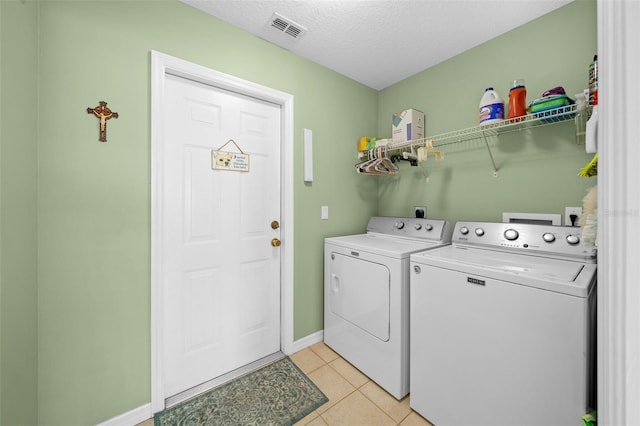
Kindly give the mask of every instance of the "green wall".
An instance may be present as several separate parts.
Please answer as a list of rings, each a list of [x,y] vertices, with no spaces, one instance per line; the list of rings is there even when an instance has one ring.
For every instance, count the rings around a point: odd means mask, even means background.
[[[177,1],[86,1],[54,1],[34,2],[1,3],[3,20],[14,20],[32,9],[37,19],[18,28],[3,26],[3,40],[20,52],[27,40],[18,36],[23,31],[37,38],[39,67],[22,76],[39,100],[31,99],[30,110],[18,124],[37,123],[38,183],[12,182],[37,203],[38,252],[19,256],[32,270],[37,263],[37,302],[3,297],[3,318],[13,312],[4,306],[15,302],[14,310],[31,309],[21,314],[31,319],[33,338],[37,319],[37,348],[3,348],[2,360],[38,355],[30,366],[16,365],[15,375],[34,379],[37,365],[37,382],[24,385],[33,395],[24,402],[32,408],[6,424],[36,424],[55,425],[94,424],[150,402],[150,78],[150,50],[156,50],[295,95],[295,123],[295,234],[294,332],[296,340],[322,329],[322,249],[324,236],[361,231],[377,208],[376,181],[357,179],[352,170],[354,143],[361,134],[374,134],[377,124],[377,92],[204,14]],[[97,142],[97,121],[85,111],[104,99],[121,117],[108,123],[108,143]],[[302,183],[302,128],[314,130],[315,180],[311,185]],[[3,322],[3,342],[21,331],[17,325]],[[13,390],[20,385],[3,369],[2,388]],[[15,62],[3,61],[3,71],[19,74],[25,70]],[[11,194],[2,193],[2,219],[20,207],[6,208]],[[11,155],[15,168],[30,166],[35,156],[25,159]],[[3,411],[19,401],[17,395],[4,393]],[[331,220],[320,221],[320,205],[330,205]],[[2,123],[15,117],[4,110]],[[20,137],[28,131],[15,126]],[[2,252],[3,263],[13,258]]]
[[[595,2],[576,2],[378,93],[174,0],[164,1],[0,1],[1,36],[0,73],[0,218],[2,237],[0,248],[0,424],[93,425],[150,402],[150,50],[156,50],[295,95],[295,213],[294,337],[298,339],[322,329],[322,261],[323,237],[363,231],[368,217],[375,214],[411,214],[412,205],[427,204],[430,217],[495,219],[502,210],[558,211],[566,205],[579,205],[585,188],[595,183],[575,176],[589,157],[574,143],[570,122],[492,141],[500,172],[493,179],[488,154],[475,143],[446,153],[444,164],[427,163],[430,181],[426,184],[422,170],[403,165],[401,174],[391,179],[354,174],[356,140],[362,135],[389,136],[390,113],[413,106],[426,112],[427,133],[434,134],[474,125],[480,96],[485,87],[492,84],[506,97],[510,79],[525,78],[530,97],[560,83],[572,94],[585,87],[587,65],[595,49]],[[104,99],[121,117],[109,122],[108,143],[97,142],[97,121],[85,111]],[[314,130],[314,183],[302,183],[302,128]],[[320,220],[321,205],[330,207],[330,220]]]
[[[426,205],[429,217],[447,219],[453,223],[459,220],[501,221],[504,211],[564,214],[564,206],[581,206],[587,188],[595,185],[595,178],[587,179],[578,176],[578,172],[593,157],[584,153],[584,145],[576,145],[573,120],[553,126],[522,131],[489,139],[498,169],[498,177],[494,178],[490,159],[482,141],[468,142],[445,148],[444,162],[439,163],[432,157],[426,161],[424,169],[403,164],[399,176],[379,178],[379,213],[385,215],[412,215],[413,206]],[[391,114],[411,107],[425,112],[425,135],[436,135],[477,125],[479,103],[486,87],[494,87],[506,101],[513,79],[525,78],[528,102],[541,96],[543,92],[556,86],[563,86],[570,97],[587,87],[587,68],[597,50],[596,29],[596,0],[579,0],[400,82],[380,92],[378,132],[381,137],[391,137]]]
[[[17,1],[2,1],[0,7],[0,264],[0,425],[32,425],[37,423],[37,278],[36,274],[37,250],[36,238],[37,186],[37,79],[38,66],[37,49],[37,33],[34,29],[37,22],[37,9],[35,4],[23,4]]]

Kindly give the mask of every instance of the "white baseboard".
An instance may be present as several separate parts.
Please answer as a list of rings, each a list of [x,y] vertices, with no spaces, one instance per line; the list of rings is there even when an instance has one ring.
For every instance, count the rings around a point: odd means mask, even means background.
[[[314,333],[293,342],[289,345],[284,345],[288,347],[283,348],[284,355],[290,355],[314,344],[323,341],[323,330]]]
[[[134,409],[128,412],[124,413],[98,424],[97,426],[133,426],[138,424],[153,417],[150,403],[144,405]]]

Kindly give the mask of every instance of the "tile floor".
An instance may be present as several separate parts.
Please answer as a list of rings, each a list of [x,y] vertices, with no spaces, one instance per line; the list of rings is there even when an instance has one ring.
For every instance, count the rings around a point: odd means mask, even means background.
[[[385,391],[322,342],[289,356],[296,364],[318,387],[327,397],[329,401],[305,418],[298,422],[296,426],[306,425],[311,426],[351,426],[370,425],[383,426],[390,425],[413,426],[434,426],[409,407],[409,396],[399,401]]]
[[[322,342],[320,342],[289,356],[296,364],[316,385],[327,397],[329,401],[298,422],[294,426],[392,426],[396,425],[405,426],[434,426],[409,407],[409,396],[399,401],[385,391]],[[149,419],[137,426],[153,426],[153,420]]]

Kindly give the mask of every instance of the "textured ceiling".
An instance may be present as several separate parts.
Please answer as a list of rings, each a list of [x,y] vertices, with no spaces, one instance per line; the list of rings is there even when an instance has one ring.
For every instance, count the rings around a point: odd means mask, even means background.
[[[575,0],[314,0],[310,1],[292,0],[181,0],[185,3],[267,40],[374,89],[380,90],[558,8]],[[308,30],[296,38],[273,28],[271,18],[275,12],[294,23],[294,29]]]

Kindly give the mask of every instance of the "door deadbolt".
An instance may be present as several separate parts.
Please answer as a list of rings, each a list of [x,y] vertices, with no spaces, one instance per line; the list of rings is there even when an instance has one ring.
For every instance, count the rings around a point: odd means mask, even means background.
[[[275,220],[271,222],[271,228],[274,229],[274,230],[279,228],[280,226],[279,222],[276,220]]]
[[[274,247],[279,247],[281,245],[281,241],[277,238],[273,238],[271,241],[271,245]]]

